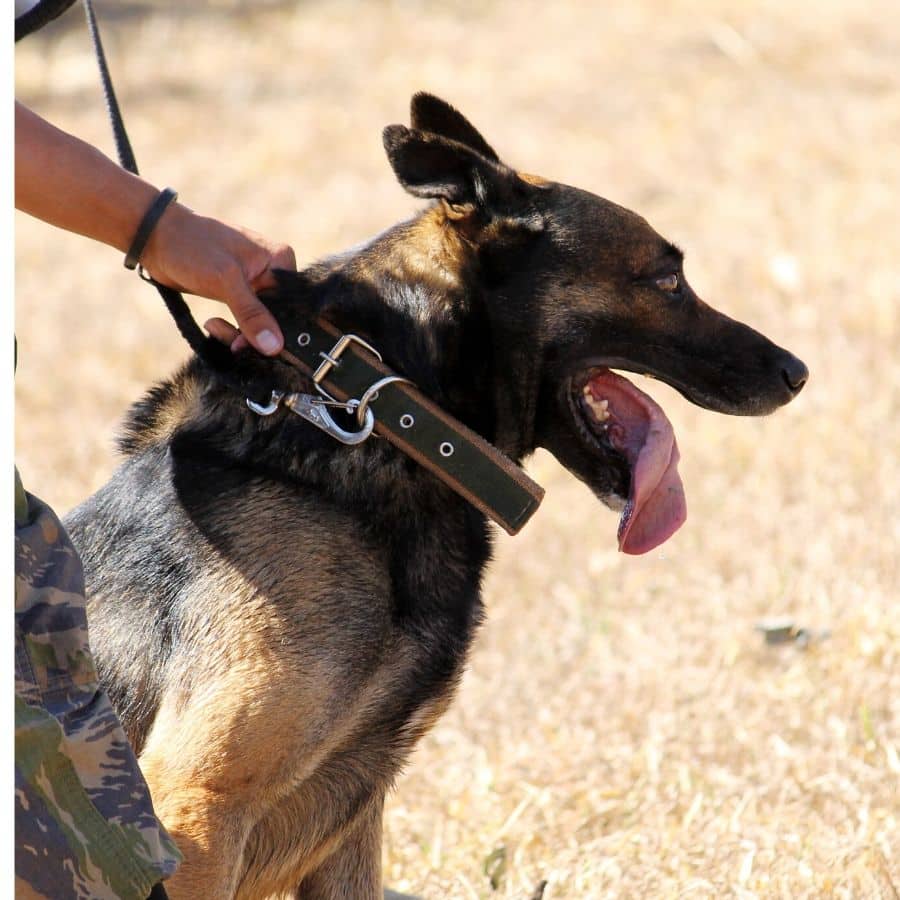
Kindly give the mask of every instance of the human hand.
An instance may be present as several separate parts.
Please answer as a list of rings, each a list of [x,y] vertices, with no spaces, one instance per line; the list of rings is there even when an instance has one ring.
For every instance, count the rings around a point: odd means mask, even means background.
[[[206,323],[207,330],[216,338],[230,344],[235,351],[249,343],[264,355],[275,355],[283,349],[283,337],[275,319],[256,295],[258,291],[276,286],[272,269],[296,269],[294,251],[287,245],[273,243],[250,231],[229,226],[214,219],[200,216],[179,204],[172,204],[166,211],[151,236],[141,257],[141,265],[157,281],[175,289],[226,303],[237,320],[240,334],[223,319],[215,318]]]

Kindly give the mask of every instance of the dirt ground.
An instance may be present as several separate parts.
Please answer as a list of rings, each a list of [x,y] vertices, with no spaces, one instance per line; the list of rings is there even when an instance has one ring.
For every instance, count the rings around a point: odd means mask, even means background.
[[[686,274],[702,297],[796,352],[811,368],[811,382],[795,403],[766,420],[723,417],[695,408],[666,386],[636,380],[663,404],[679,436],[689,521],[661,550],[637,559],[615,550],[616,518],[547,455],[539,454],[529,468],[549,492],[541,511],[517,539],[500,536],[486,591],[488,614],[456,702],[417,751],[388,806],[384,854],[386,882],[427,898],[530,898],[546,880],[544,898],[894,898],[900,897],[900,401],[900,227],[900,19],[895,2],[640,0],[626,3],[224,2],[99,2],[113,72],[143,173],[193,207],[292,243],[302,262],[350,246],[417,208],[390,174],[379,140],[384,124],[406,121],[409,95],[425,88],[457,104],[512,165],[593,191],[639,211],[687,252]],[[26,485],[64,511],[102,484],[115,466],[114,436],[126,406],[186,357],[186,350],[155,294],[122,268],[118,253],[19,216],[16,221],[16,457]],[[95,70],[79,11],[74,9],[52,28],[16,49],[17,96],[56,123],[112,152]],[[814,631],[809,645],[766,646],[755,624],[777,614]],[[220,309],[197,302],[198,317]]]

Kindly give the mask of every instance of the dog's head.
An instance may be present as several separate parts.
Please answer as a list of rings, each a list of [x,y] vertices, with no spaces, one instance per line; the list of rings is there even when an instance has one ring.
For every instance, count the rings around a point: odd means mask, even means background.
[[[682,253],[635,213],[588,192],[519,173],[503,164],[488,143],[460,113],[434,96],[419,94],[412,99],[412,129],[396,124],[385,129],[384,142],[390,162],[401,184],[413,195],[437,200],[444,211],[443,227],[453,229],[470,251],[485,293],[500,388],[495,400],[500,444],[515,456],[544,446],[612,508],[623,509],[618,540],[624,552],[644,553],[669,537],[685,519],[684,493],[677,470],[678,452],[671,426],[659,406],[612,368],[653,376],[673,386],[692,402],[720,413],[761,416],[790,401],[802,389],[808,374],[804,363],[752,329],[711,309],[694,293],[683,274]]]

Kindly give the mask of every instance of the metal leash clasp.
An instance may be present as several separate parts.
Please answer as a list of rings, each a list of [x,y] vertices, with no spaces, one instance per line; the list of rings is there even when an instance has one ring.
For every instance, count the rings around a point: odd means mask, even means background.
[[[247,407],[256,414],[260,416],[266,417],[275,413],[279,407],[285,395],[283,391],[272,390],[269,404],[264,406],[255,402],[248,397],[245,400]]]
[[[307,394],[289,394],[284,399],[284,404],[293,412],[315,425],[342,443],[349,445],[357,445],[368,439],[374,429],[375,419],[372,409],[367,409],[359,431],[351,432],[340,427],[331,417],[328,406],[340,407],[351,413],[355,412],[359,401],[353,400],[343,403],[338,401],[326,400]]]
[[[329,407],[341,408],[352,415],[358,411],[359,401],[353,400],[342,402],[328,398],[299,393],[289,393],[273,390],[269,404],[263,406],[248,398],[244,399],[248,408],[256,414],[262,416],[271,416],[283,405],[295,413],[346,445],[355,445],[363,442],[371,435],[376,420],[371,409],[366,408],[360,422],[360,430],[353,432],[341,428],[330,415]]]
[[[340,366],[342,354],[352,341],[357,343],[381,360],[381,356],[378,351],[356,335],[347,334],[340,337],[328,353],[318,354],[323,360],[311,377],[320,396],[298,393],[289,393],[273,390],[269,404],[263,406],[246,397],[247,406],[257,415],[266,416],[274,414],[282,404],[295,413],[346,445],[356,445],[365,441],[374,430],[375,416],[369,405],[378,398],[378,391],[389,384],[398,382],[412,384],[408,379],[395,375],[389,375],[375,382],[365,391],[360,399],[337,400],[322,387],[321,383],[333,368]],[[339,408],[355,417],[360,427],[358,431],[348,431],[336,424],[329,411],[330,407]]]

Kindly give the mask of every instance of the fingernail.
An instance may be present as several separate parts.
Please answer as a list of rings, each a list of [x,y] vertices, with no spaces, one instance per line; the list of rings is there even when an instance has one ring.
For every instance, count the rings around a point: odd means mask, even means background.
[[[256,334],[256,343],[258,348],[267,354],[272,354],[278,351],[280,344],[279,340],[272,331],[266,329]]]

